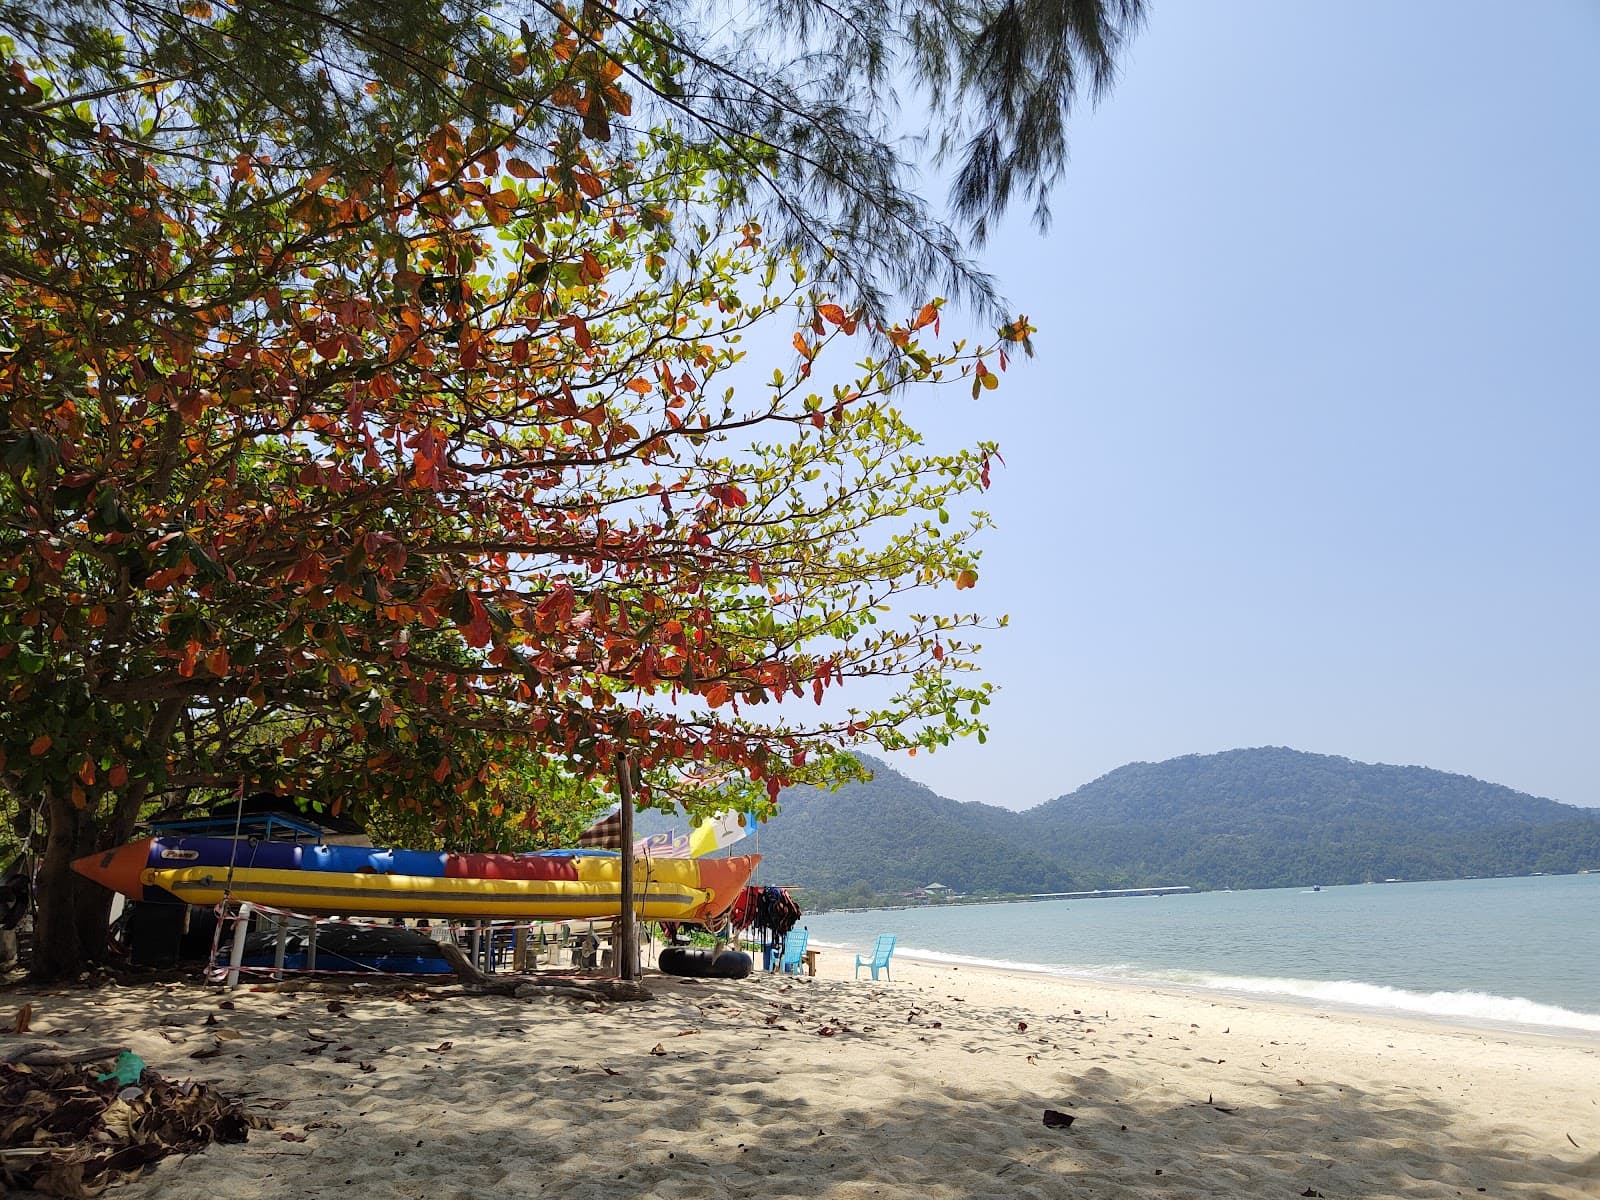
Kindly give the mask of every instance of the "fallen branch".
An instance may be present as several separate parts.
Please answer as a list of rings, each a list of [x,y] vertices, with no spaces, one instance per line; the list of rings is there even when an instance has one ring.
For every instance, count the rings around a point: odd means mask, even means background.
[[[5,1063],[45,1067],[54,1067],[96,1062],[114,1059],[125,1051],[125,1047],[107,1045],[86,1048],[79,1050],[69,1050],[47,1043],[29,1043],[7,1051],[3,1058]]]
[[[594,1000],[651,1000],[654,995],[638,981],[609,979],[581,979],[565,976],[516,975],[496,976],[487,975],[471,963],[461,949],[452,943],[440,942],[439,947],[441,954],[464,984],[485,994],[517,996],[528,998],[539,993],[533,989],[555,989],[554,994]]]

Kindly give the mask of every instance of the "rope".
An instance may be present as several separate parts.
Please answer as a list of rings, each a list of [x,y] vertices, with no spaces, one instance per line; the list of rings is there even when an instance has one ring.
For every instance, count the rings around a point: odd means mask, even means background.
[[[209,978],[216,975],[219,969],[217,962],[222,930],[226,919],[226,913],[230,900],[242,827],[242,813],[245,794],[244,781],[241,777],[237,790],[236,820],[223,896],[217,907],[217,918],[214,928],[211,950],[205,974]]]

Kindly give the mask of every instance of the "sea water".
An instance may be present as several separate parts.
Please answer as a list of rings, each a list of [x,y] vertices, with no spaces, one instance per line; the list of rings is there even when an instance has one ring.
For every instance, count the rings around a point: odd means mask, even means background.
[[[898,934],[897,955],[951,963],[1200,988],[1327,1005],[1350,1005],[1470,1023],[1500,1023],[1600,1033],[1600,874],[1204,893],[1163,896],[933,906],[902,909],[809,914],[804,920],[814,944],[863,949],[880,933]]]

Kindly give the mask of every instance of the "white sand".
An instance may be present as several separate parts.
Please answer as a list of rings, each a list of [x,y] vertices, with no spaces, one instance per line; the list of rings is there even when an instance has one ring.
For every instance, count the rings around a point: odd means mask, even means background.
[[[1539,1197],[1600,1197],[1600,1039],[1548,1037],[894,960],[894,982],[851,981],[848,956],[824,950],[821,978],[703,982],[652,978],[656,1002],[595,1005],[571,1001],[234,992],[232,1010],[218,1009],[220,993],[196,986],[34,994],[34,1032],[60,1030],[62,1044],[125,1043],[167,1076],[206,1078],[269,1115],[279,1127],[192,1157],[169,1159],[117,1196],[187,1200],[359,1196],[421,1198],[552,1196],[913,1198],[1020,1197]],[[1075,1115],[1070,1130],[1044,1127],[1046,1107]],[[196,1062],[187,1056],[221,1035],[222,1056]],[[335,1039],[315,1055],[313,1033]]]

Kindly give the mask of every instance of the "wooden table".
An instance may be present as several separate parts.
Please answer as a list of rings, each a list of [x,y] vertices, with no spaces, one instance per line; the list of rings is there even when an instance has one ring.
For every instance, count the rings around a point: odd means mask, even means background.
[[[819,954],[819,951],[812,949],[807,949],[804,953],[804,961],[806,969],[808,975],[814,977],[816,974],[816,966]]]

